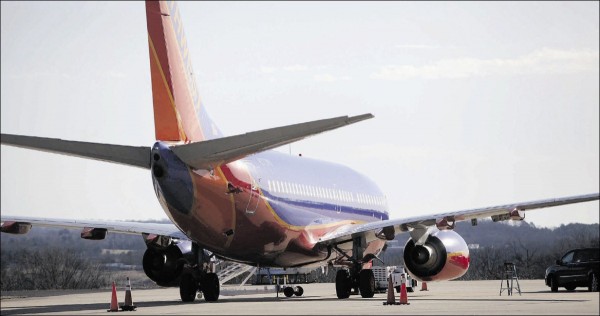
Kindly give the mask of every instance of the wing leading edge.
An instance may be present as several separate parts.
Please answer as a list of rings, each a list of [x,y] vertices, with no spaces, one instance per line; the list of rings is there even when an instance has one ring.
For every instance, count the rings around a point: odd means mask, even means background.
[[[599,200],[600,193],[594,193],[591,194],[549,199],[502,205],[497,206],[450,212],[400,219],[372,222],[364,224],[343,226],[319,239],[318,243],[328,245],[344,243],[349,241],[356,237],[364,236],[367,242],[377,239],[385,239],[384,232],[388,237],[393,227],[394,234],[405,232],[422,231],[415,237],[421,236],[428,229],[435,227],[442,229],[447,228],[453,228],[455,222],[463,221],[473,219],[498,216],[506,218],[521,216],[522,212],[530,210],[555,206]]]

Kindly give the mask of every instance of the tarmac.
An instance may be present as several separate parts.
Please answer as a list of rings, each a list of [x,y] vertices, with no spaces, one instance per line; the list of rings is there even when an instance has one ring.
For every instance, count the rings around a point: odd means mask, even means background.
[[[543,280],[519,280],[521,296],[515,287],[510,297],[505,289],[500,296],[500,279],[490,281],[451,281],[427,283],[428,291],[420,291],[421,283],[412,293],[408,293],[408,305],[383,305],[387,298],[387,293],[379,293],[369,299],[364,299],[357,295],[352,295],[349,299],[339,300],[335,294],[335,285],[331,283],[317,284],[300,284],[304,289],[304,296],[287,298],[281,293],[277,294],[270,286],[245,286],[242,292],[234,286],[223,286],[218,302],[209,303],[202,299],[189,303],[181,302],[178,288],[142,289],[132,289],[133,304],[137,306],[137,310],[123,313],[150,315],[154,314],[235,315],[379,315],[395,314],[446,315],[452,314],[469,315],[600,315],[599,292],[588,292],[586,288],[578,288],[570,293],[563,288],[554,293],[545,285]],[[4,315],[28,314],[79,315],[106,315],[110,306],[111,290],[88,291],[51,291],[9,292],[2,293],[0,313]],[[116,288],[119,304],[123,303],[125,295],[125,287],[123,283]],[[397,303],[400,295],[394,292]]]

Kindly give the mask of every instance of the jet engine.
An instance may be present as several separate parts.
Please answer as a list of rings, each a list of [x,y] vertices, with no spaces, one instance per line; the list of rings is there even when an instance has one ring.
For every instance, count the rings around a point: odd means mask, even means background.
[[[145,252],[143,258],[143,268],[146,275],[153,281],[157,283],[157,285],[166,287],[171,286],[178,286],[180,276],[183,271],[185,264],[193,261],[194,256],[192,252],[191,242],[187,241],[171,244],[166,247],[161,247],[149,246]]]
[[[458,234],[451,230],[441,230],[431,234],[423,245],[418,245],[410,238],[404,247],[404,257],[405,267],[413,278],[422,281],[439,281],[455,279],[465,274],[468,269],[470,260],[468,247],[463,238]]]

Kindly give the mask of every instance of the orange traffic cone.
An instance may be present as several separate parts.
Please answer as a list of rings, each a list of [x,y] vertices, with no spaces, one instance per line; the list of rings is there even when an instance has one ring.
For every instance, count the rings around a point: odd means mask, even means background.
[[[111,312],[118,312],[119,310],[117,298],[116,287],[115,283],[113,280],[112,287],[112,295],[110,305],[110,309],[106,311]]]
[[[426,282],[422,282],[422,287],[420,291],[428,291],[427,284]]]
[[[136,307],[132,302],[131,289],[130,281],[129,277],[127,277],[127,281],[125,298],[125,302],[121,307],[122,310],[125,311],[135,311]]]
[[[394,289],[392,279],[390,274],[388,280],[387,299],[387,301],[382,304],[385,305],[397,305],[395,301],[394,293]]]
[[[407,295],[406,284],[404,278],[402,278],[402,281],[400,295],[399,304],[402,305],[409,305]]]

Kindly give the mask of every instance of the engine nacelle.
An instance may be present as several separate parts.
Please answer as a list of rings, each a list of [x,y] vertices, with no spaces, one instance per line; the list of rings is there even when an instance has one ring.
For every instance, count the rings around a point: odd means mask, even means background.
[[[413,278],[422,281],[439,281],[455,279],[465,274],[468,269],[470,260],[468,247],[463,238],[458,234],[451,230],[444,230],[435,232],[429,236],[423,245],[416,245],[412,239],[409,239],[405,246],[404,253],[404,259],[405,267]]]
[[[185,240],[184,242],[174,243],[166,247],[155,247],[149,246],[145,252],[143,258],[143,268],[146,275],[153,281],[157,283],[157,285],[166,287],[179,285],[179,280],[184,268],[184,264],[193,262],[194,258],[191,248],[191,242]]]

